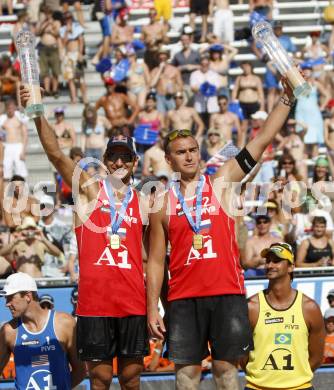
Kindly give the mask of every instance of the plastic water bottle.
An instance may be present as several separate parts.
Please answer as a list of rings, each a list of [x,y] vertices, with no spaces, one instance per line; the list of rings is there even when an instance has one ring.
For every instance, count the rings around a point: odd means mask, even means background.
[[[252,33],[254,39],[262,45],[266,53],[274,63],[281,75],[287,78],[296,98],[309,95],[311,91],[311,87],[308,82],[306,82],[295,65],[293,61],[281,44],[279,40],[275,35],[270,24],[265,21],[261,21],[253,26]]]
[[[38,66],[35,49],[35,37],[29,30],[21,30],[16,37],[16,46],[18,51],[19,57],[22,81],[24,87],[28,89],[30,93],[30,97],[25,110],[28,117],[33,118],[43,115],[44,111],[40,89],[39,75]]]

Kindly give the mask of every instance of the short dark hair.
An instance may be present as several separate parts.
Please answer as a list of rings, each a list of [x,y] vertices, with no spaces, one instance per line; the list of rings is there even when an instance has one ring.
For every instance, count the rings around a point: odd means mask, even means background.
[[[219,95],[218,97],[218,101],[223,100],[224,100],[228,101],[229,100],[227,96],[225,95]]]
[[[35,291],[22,291],[18,293],[20,294],[21,298],[22,297],[28,293],[31,292],[33,301],[39,302],[39,300],[38,293]]]
[[[74,147],[70,149],[69,156],[72,160],[76,157],[78,157],[78,156],[82,158],[84,157],[84,154],[81,148],[79,147]]]
[[[327,225],[327,221],[325,217],[321,216],[315,216],[312,221],[312,226],[314,226],[316,224],[322,224]]]
[[[18,175],[13,175],[11,179],[10,178],[10,182],[19,181],[25,182],[25,180],[22,176]]]

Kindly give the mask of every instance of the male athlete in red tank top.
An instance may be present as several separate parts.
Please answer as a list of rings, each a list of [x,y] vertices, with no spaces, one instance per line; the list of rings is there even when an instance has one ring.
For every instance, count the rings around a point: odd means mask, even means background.
[[[66,182],[70,186],[75,197],[75,229],[78,242],[80,267],[79,282],[77,336],[78,352],[80,359],[86,361],[92,389],[109,389],[113,377],[112,366],[112,358],[118,355],[118,373],[122,387],[131,383],[131,388],[139,389],[143,360],[148,348],[145,291],[142,263],[142,215],[146,215],[146,210],[140,210],[138,195],[130,186],[131,179],[137,160],[133,138],[121,136],[114,137],[109,140],[104,156],[104,163],[110,176],[103,182],[91,177],[64,154],[59,147],[54,130],[44,117],[34,118],[41,143],[49,159]],[[29,99],[29,91],[21,87],[21,101],[24,106]],[[140,202],[141,207],[145,207],[144,202]]]
[[[150,215],[150,247],[147,272],[147,296],[149,329],[155,337],[163,338],[165,329],[163,321],[158,311],[158,301],[162,285],[167,239],[171,243],[169,295],[168,331],[169,358],[176,363],[177,388],[196,388],[199,384],[202,359],[206,356],[208,342],[210,344],[213,361],[213,372],[216,384],[225,385],[223,373],[230,371],[226,377],[231,379],[228,389],[238,389],[235,361],[252,350],[252,337],[248,317],[244,286],[234,228],[234,221],[228,214],[229,192],[221,189],[232,183],[239,183],[255,165],[266,148],[280,130],[289,114],[292,98],[292,91],[284,81],[284,95],[266,121],[264,128],[235,158],[227,162],[211,178],[202,176],[200,172],[200,155],[197,141],[188,130],[175,130],[168,134],[165,141],[166,160],[174,172],[179,172],[180,178],[165,195],[164,204],[160,211]]]

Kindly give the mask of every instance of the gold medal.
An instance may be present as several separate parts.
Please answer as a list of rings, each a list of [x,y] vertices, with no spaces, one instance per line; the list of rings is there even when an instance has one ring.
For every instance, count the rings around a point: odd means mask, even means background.
[[[199,250],[203,248],[203,235],[199,234],[194,234],[193,237],[193,248],[197,250]]]
[[[110,245],[111,249],[119,249],[120,247],[120,236],[117,234],[112,234],[110,237]]]

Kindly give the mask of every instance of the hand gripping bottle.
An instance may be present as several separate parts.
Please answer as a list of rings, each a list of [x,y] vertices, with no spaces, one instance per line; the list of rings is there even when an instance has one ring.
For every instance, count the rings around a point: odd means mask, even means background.
[[[292,59],[283,47],[278,39],[275,35],[270,24],[265,21],[261,21],[254,25],[252,30],[252,34],[255,40],[261,44],[266,53],[273,62],[282,76],[286,77],[293,91],[295,97],[297,98],[301,96],[308,96],[311,91],[311,87],[307,81],[302,76]]]
[[[29,90],[30,94],[30,98],[27,104],[25,111],[29,118],[34,118],[43,115],[44,111],[44,107],[43,107],[40,89],[39,75],[38,66],[35,49],[35,37],[30,31],[23,29],[16,35],[16,45],[18,52],[20,64],[22,82],[25,88]]]

